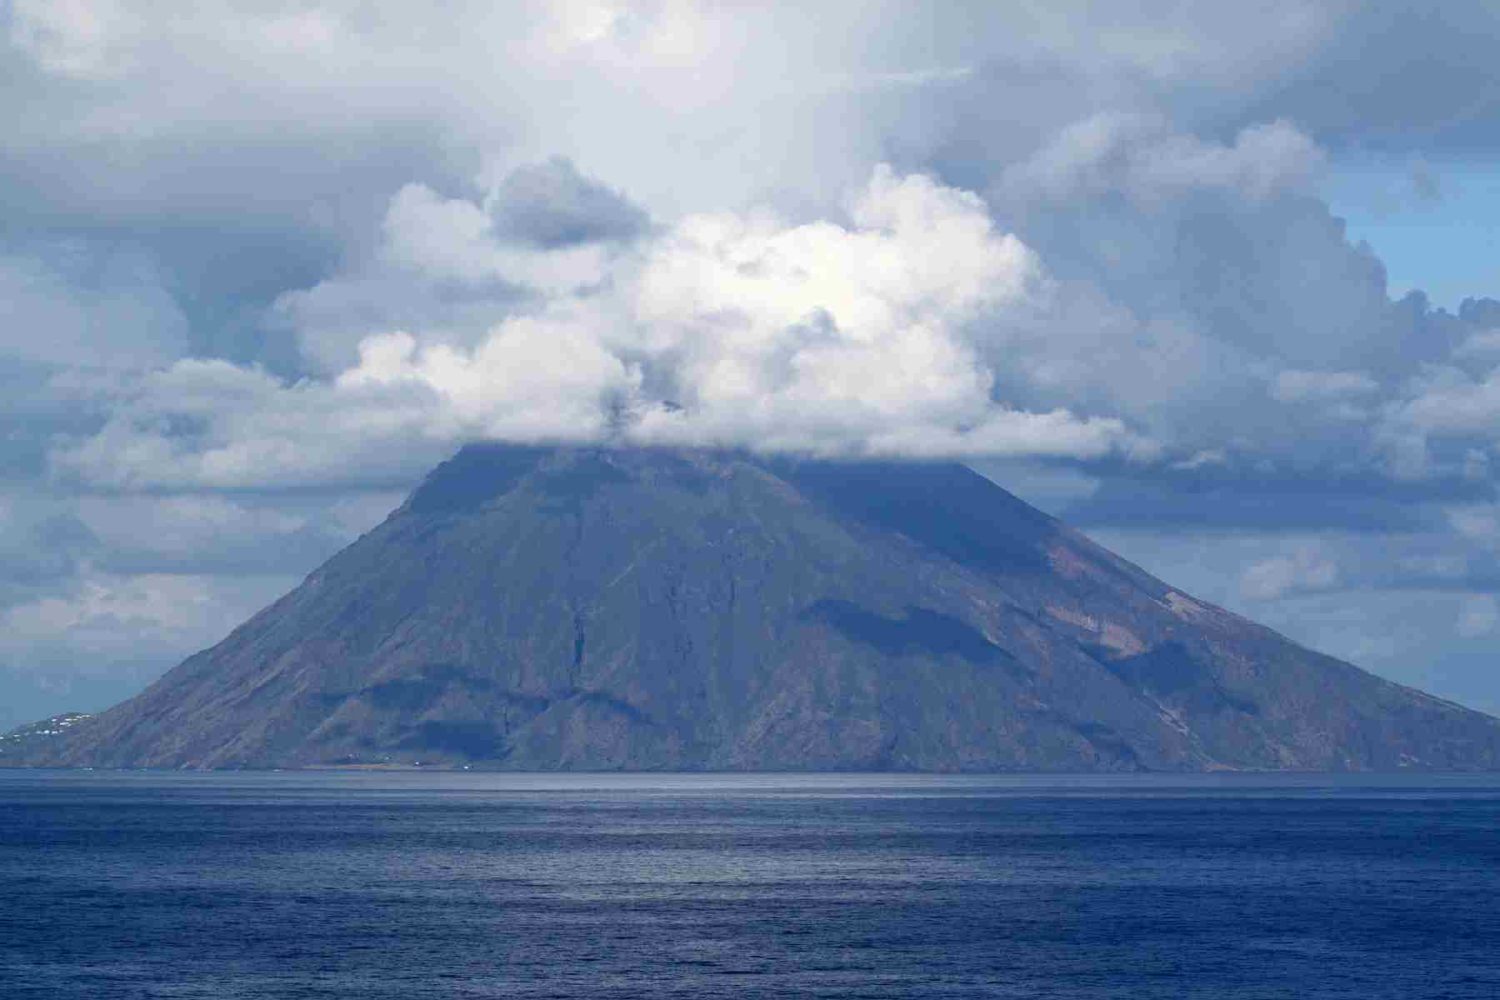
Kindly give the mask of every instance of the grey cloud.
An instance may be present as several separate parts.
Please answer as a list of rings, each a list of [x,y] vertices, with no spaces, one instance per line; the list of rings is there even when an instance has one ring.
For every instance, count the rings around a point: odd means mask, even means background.
[[[1500,9],[1489,3],[1436,5],[1405,2],[1349,4],[1342,12],[1338,29],[1287,73],[1264,81],[1241,95],[1240,114],[1250,120],[1291,113],[1328,144],[1407,153],[1466,152],[1491,148],[1500,137],[1496,124],[1500,98],[1494,71],[1494,40],[1500,29]]]
[[[486,206],[500,237],[548,249],[596,241],[627,241],[644,233],[650,221],[646,213],[620,193],[579,173],[570,160],[555,156],[543,163],[519,167],[506,176],[487,199]]]
[[[113,492],[188,492],[199,489],[223,491],[383,489],[412,480],[440,459],[453,444],[452,435],[432,437],[423,432],[434,401],[429,390],[418,385],[344,391],[316,382],[288,383],[263,370],[216,361],[182,361],[171,367],[108,390],[109,417],[95,433],[58,439],[50,453],[49,472],[56,481],[79,490]]]
[[[1237,144],[1183,149],[1175,168],[1156,167],[1174,182],[1164,190],[1130,163],[1142,158],[1166,160],[1160,146],[1180,139],[1148,131],[1044,151],[1005,174],[991,191],[998,211],[1057,273],[1092,282],[1108,298],[1147,322],[1154,317],[1182,320],[1205,337],[1257,356],[1300,367],[1347,367],[1388,362],[1393,347],[1384,268],[1367,248],[1348,243],[1342,223],[1320,202],[1277,180],[1285,141],[1273,145]],[[1039,201],[1034,193],[1041,176],[1069,175],[1081,178]],[[1293,178],[1307,168],[1294,165]]]
[[[0,580],[0,610],[16,603],[54,592],[74,578],[81,563],[98,550],[97,540],[75,513],[58,505],[53,497],[38,498],[26,493],[0,493],[0,561],[6,568]]]
[[[82,367],[139,367],[168,363],[188,348],[187,320],[149,261],[129,252],[94,253],[92,247],[64,241],[0,255],[0,300],[5,301],[6,317],[0,325],[0,357]]]
[[[345,262],[343,269],[306,288],[281,292],[264,320],[270,328],[291,333],[301,351],[304,371],[335,372],[356,362],[358,343],[369,334],[407,329],[457,345],[473,346],[497,323],[538,300],[534,284],[568,273],[567,251],[589,243],[623,244],[644,234],[650,222],[645,212],[618,192],[580,173],[570,161],[556,157],[510,171],[482,200],[446,198],[424,185],[408,184],[397,190],[384,209],[380,240]],[[600,279],[594,269],[584,267],[577,280],[583,285]],[[534,267],[524,251],[540,251]],[[505,253],[511,243],[522,253]]]
[[[162,573],[219,576],[304,574],[351,541],[372,524],[340,519],[328,496],[287,496],[107,495],[82,496],[73,502],[75,520],[87,529],[96,551],[89,564],[95,570],[126,576]],[[382,517],[400,501],[387,493],[379,493]]]
[[[480,283],[413,281],[410,275],[393,274],[378,263],[355,271],[327,276],[312,286],[284,291],[271,304],[263,320],[266,326],[289,339],[298,357],[292,371],[329,375],[358,362],[358,344],[372,333],[415,329],[460,345],[476,344],[495,323],[527,304],[527,289],[498,280]]]

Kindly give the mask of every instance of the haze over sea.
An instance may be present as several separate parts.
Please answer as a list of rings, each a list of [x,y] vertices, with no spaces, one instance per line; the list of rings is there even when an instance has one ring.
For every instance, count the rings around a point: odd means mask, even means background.
[[[1500,996],[1500,776],[1198,775],[1194,776],[584,775],[370,772],[201,773],[0,771],[0,995],[21,998],[604,997],[1478,997]]]

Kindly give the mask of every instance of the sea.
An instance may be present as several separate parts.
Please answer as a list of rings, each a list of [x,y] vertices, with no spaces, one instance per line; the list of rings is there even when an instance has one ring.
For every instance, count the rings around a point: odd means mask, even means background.
[[[425,771],[229,773],[0,771],[0,999],[29,998],[772,998],[1500,998],[1500,776],[1364,775],[1059,776],[500,774]]]

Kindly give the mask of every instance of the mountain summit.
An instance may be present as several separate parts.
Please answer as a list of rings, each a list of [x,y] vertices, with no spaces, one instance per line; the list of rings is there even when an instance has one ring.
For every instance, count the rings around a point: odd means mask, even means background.
[[[1378,678],[1173,589],[960,465],[767,459],[731,452],[472,446],[437,468],[395,513],[214,647],[188,659],[136,698],[5,754],[0,763],[229,768],[416,763],[513,769],[728,769],[1113,770],[1489,768],[1500,766],[1500,721]]]

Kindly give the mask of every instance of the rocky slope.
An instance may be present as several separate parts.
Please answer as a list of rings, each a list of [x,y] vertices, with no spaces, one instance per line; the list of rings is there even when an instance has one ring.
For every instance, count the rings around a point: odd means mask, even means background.
[[[1500,764],[1500,721],[1377,678],[1172,589],[960,465],[777,461],[721,452],[472,446],[436,470],[393,515],[215,647],[190,658],[138,697],[7,756],[0,763],[221,768],[414,763],[517,769],[798,769],[1107,770],[1493,768]]]
[[[27,758],[38,755],[38,750],[56,737],[64,735],[69,728],[92,717],[83,713],[66,713],[20,727],[0,736],[0,764],[4,764],[7,758]]]

